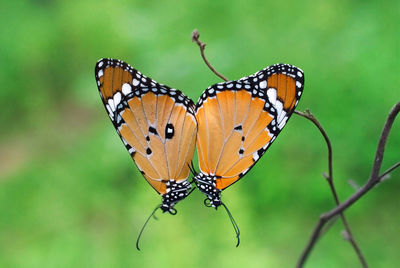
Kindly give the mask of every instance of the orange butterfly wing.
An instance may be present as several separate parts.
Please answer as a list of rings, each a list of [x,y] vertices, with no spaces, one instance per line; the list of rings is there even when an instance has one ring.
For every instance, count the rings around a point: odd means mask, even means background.
[[[247,173],[265,152],[283,128],[296,107],[304,86],[304,75],[301,70],[293,66],[285,64],[276,64],[254,74],[236,81],[231,81],[214,85],[208,88],[200,98],[196,108],[195,114],[198,124],[197,144],[200,170],[204,177],[213,177],[215,181],[208,182],[207,185],[216,184],[212,187],[220,191],[237,181]],[[202,190],[206,195],[208,186],[204,186]],[[205,178],[200,178],[203,182]]]
[[[163,210],[171,212],[174,204],[188,195],[188,191],[191,187],[187,179],[189,175],[189,167],[194,153],[197,125],[194,115],[194,103],[179,91],[160,84],[145,76],[122,61],[111,59],[102,59],[96,64],[95,75],[101,97],[111,120],[132,158],[145,178],[156,191],[163,196]]]

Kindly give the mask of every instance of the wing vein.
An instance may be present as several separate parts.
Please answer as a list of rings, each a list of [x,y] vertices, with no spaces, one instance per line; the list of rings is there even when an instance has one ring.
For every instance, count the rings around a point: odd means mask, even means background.
[[[168,154],[166,146],[167,139],[165,136],[165,139],[163,143],[164,149],[165,154],[167,155],[166,160],[167,169],[168,173],[168,177],[169,181],[171,179],[169,171],[169,163]],[[174,104],[172,108],[171,109],[170,113],[168,117],[168,121],[167,119],[166,124],[168,124],[170,120],[172,113],[175,107],[175,101]]]
[[[192,147],[193,141],[195,144],[196,140],[197,139],[193,139],[193,136],[196,135],[197,135],[197,131],[194,131],[193,132],[190,138],[192,140],[189,147],[187,148],[189,148],[186,152],[186,156],[185,154],[184,160],[186,160],[190,151],[191,151],[190,148]],[[180,169],[177,177],[179,177],[179,176],[182,172],[185,166],[186,165],[182,165],[182,168]],[[197,125],[196,128],[195,130],[197,129]]]
[[[211,172],[210,168],[210,164],[209,162],[210,156],[209,152],[210,152],[209,148],[210,144],[209,139],[209,133],[207,117],[205,112],[205,108],[203,106],[203,112],[205,125],[206,129],[207,139],[207,146],[206,150],[207,156],[207,167],[209,172]]]
[[[178,170],[179,165],[178,165],[180,158],[181,145],[182,141],[183,131],[186,119],[187,110],[186,110],[183,121],[180,133],[178,149],[178,155],[176,164],[175,171],[179,171]],[[180,175],[176,173],[175,175],[177,176]],[[176,178],[177,177],[173,178],[176,179]]]
[[[146,155],[146,158],[150,163],[156,172],[160,177],[161,179],[162,177],[158,170],[154,164],[152,160],[150,160]],[[144,115],[147,123],[147,126],[149,126],[149,121],[146,114],[143,104],[143,99],[143,98],[140,99],[142,100],[141,103],[140,101],[143,112]],[[147,146],[150,147],[149,142],[147,142]],[[147,133],[147,137],[148,136],[151,134]],[[147,129],[148,131],[148,128]]]
[[[216,166],[215,167],[213,174],[216,174],[217,168],[218,170],[219,163],[222,157],[223,152],[226,144],[229,139],[230,138],[226,139],[224,139],[224,141],[221,150],[219,154],[219,155]],[[218,105],[220,118],[222,124],[223,136],[225,138],[225,132],[224,122],[222,113],[220,104],[218,99],[218,95],[216,93],[216,100]],[[229,137],[231,136],[233,131],[232,131]]]

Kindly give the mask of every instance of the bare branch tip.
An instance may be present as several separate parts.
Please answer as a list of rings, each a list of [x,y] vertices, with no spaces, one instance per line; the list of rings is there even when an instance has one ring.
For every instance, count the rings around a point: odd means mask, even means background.
[[[198,30],[199,29],[194,29],[191,36],[192,36],[192,42],[197,42],[200,36],[200,34]]]
[[[204,53],[205,48],[206,44],[199,40],[200,36],[199,32],[196,28],[192,33],[192,42],[197,42],[195,43],[199,46],[201,55],[203,59],[203,60],[210,70],[216,75],[225,81],[228,81],[228,79],[224,76],[215,70],[215,69],[208,61]]]
[[[344,240],[349,241],[351,238],[348,232],[349,231],[343,230],[341,232],[342,237],[343,235]]]
[[[380,182],[388,180],[391,178],[391,174],[387,174],[383,176],[382,176],[380,180]]]
[[[361,188],[360,187],[357,182],[352,179],[350,179],[349,178],[348,183],[351,187],[353,187],[354,190],[357,191]]]

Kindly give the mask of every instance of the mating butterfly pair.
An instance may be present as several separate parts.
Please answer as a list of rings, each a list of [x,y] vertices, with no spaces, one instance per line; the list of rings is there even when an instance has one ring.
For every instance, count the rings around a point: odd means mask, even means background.
[[[162,203],[158,208],[176,215],[175,204],[190,194],[193,189],[188,179],[191,170],[196,187],[207,196],[205,204],[216,208],[222,205],[226,208],[221,201],[221,192],[244,176],[266,151],[285,125],[296,107],[304,86],[304,73],[299,69],[289,64],[276,64],[239,80],[215,84],[206,89],[196,104],[180,91],[158,83],[142,74],[126,63],[116,59],[101,59],[96,64],[95,75],[100,94],[108,114],[124,144],[142,174],[148,182],[162,197]],[[196,175],[191,163],[196,143],[200,172]],[[238,236],[238,229],[230,214],[232,221]]]

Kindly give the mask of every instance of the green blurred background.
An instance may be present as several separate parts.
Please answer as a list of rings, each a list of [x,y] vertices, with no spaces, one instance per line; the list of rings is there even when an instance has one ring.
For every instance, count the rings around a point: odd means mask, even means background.
[[[233,229],[225,211],[206,208],[203,204],[204,196],[197,191],[176,206],[178,213],[175,217],[158,212],[158,221],[151,220],[142,238],[142,252],[135,250],[136,237],[145,219],[161,200],[140,175],[111,124],[100,99],[94,77],[94,65],[99,58],[111,57],[123,60],[159,82],[180,89],[196,100],[206,87],[220,81],[203,63],[197,46],[190,41],[191,30],[198,27],[203,41],[207,43],[206,54],[215,67],[230,79],[236,79],[278,62],[294,64],[305,71],[306,84],[298,110],[311,109],[326,129],[334,145],[334,178],[342,201],[355,192],[348,182],[349,178],[361,185],[368,179],[379,135],[389,110],[400,98],[400,1],[394,1],[149,1],[100,1],[88,0],[56,1],[1,1],[0,8],[0,105],[0,267],[293,267],[305,245],[319,215],[334,206],[329,188],[321,173],[327,170],[326,147],[317,129],[308,121],[295,114],[276,142],[246,177],[223,193],[223,199],[233,214],[241,230],[241,245],[236,249]],[[396,170],[390,179],[377,187],[348,210],[346,214],[357,240],[371,267],[399,267],[400,217],[399,209],[400,171]],[[337,220],[327,234],[319,241],[306,267],[361,267],[355,253],[340,233],[344,226]],[[400,122],[395,122],[387,147],[383,165],[384,170],[400,159]]]

